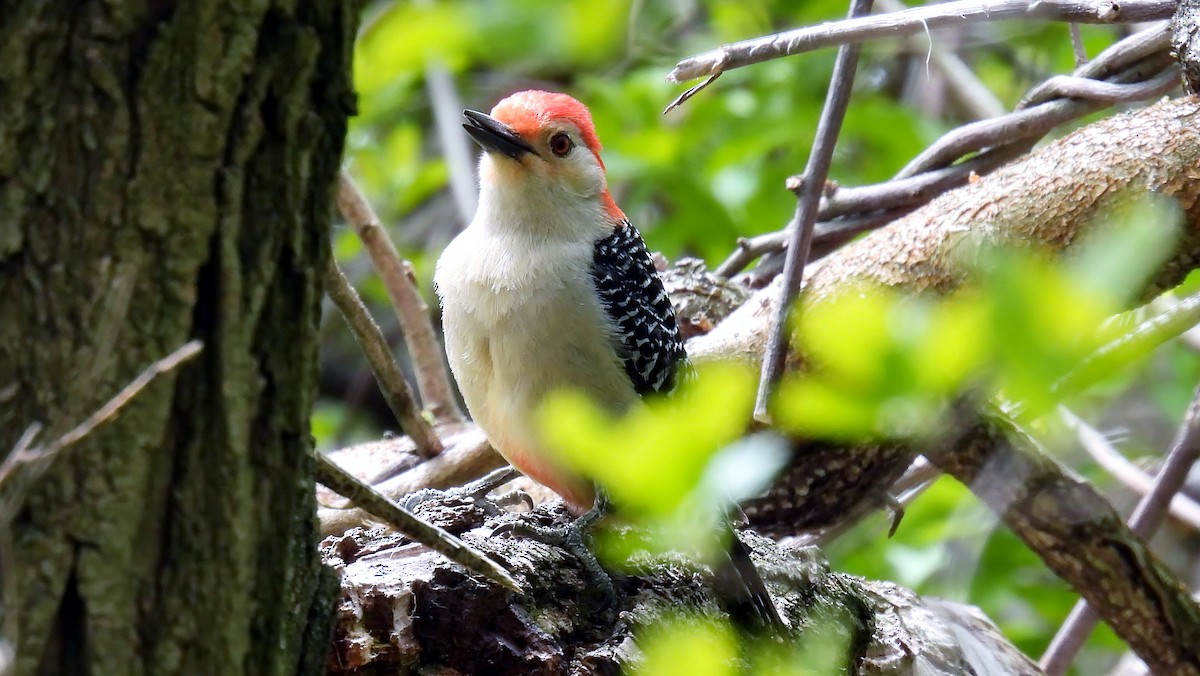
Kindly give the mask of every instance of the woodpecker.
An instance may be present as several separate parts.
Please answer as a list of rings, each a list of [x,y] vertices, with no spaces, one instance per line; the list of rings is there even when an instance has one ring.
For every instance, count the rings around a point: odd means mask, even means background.
[[[607,184],[600,143],[587,107],[567,94],[525,90],[503,99],[488,113],[464,110],[464,129],[484,150],[479,166],[480,200],[473,221],[446,248],[436,266],[435,287],[440,297],[448,360],[469,412],[496,450],[520,471],[557,493],[576,516],[594,505],[598,493],[590,480],[572,471],[539,442],[535,411],[549,392],[570,388],[582,391],[614,413],[626,412],[647,396],[671,391],[687,359],[673,309],[642,237],[614,201]],[[738,577],[754,576],[743,583],[758,611],[778,627],[782,623],[742,544],[734,537]]]

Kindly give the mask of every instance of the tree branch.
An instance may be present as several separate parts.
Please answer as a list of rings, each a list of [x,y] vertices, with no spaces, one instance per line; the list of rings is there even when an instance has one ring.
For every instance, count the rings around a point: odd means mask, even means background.
[[[367,481],[384,496],[394,501],[423,489],[444,489],[464,484],[506,464],[503,458],[493,450],[480,430],[472,424],[458,424],[439,428],[446,447],[440,455],[407,468],[397,474],[379,474],[373,465],[370,472],[354,472],[352,466],[356,464],[356,458],[368,455],[371,449],[361,446],[344,449],[330,453],[331,458],[346,466],[363,481]],[[355,527],[362,527],[370,521],[370,514],[359,509],[326,506],[318,509],[321,536],[339,535]],[[396,446],[385,451],[389,457],[401,455],[413,445],[410,439],[400,438],[393,441]]]
[[[1175,0],[1123,0],[1119,3],[1106,0],[1038,0],[961,0],[909,9],[904,11],[831,22],[731,44],[680,61],[667,77],[668,82],[680,83],[777,58],[847,43],[858,43],[879,38],[900,37],[943,27],[1009,19],[1031,19],[1085,23],[1133,23],[1169,19],[1177,6]]]
[[[614,673],[637,672],[644,660],[639,644],[643,628],[681,616],[722,617],[723,611],[706,579],[712,575],[703,565],[675,556],[635,555],[624,568],[630,577],[614,576],[615,597],[598,599],[584,565],[570,552],[526,538],[503,537],[497,533],[518,522],[562,528],[573,518],[562,508],[540,507],[530,514],[489,516],[468,508],[434,512],[440,523],[461,531],[465,540],[504,561],[533,593],[515,596],[496,585],[477,584],[430,553],[412,546],[402,537],[353,531],[321,543],[324,561],[342,572],[342,590],[328,673],[345,675],[418,670],[432,673],[501,674]],[[920,597],[896,585],[832,573],[818,550],[777,544],[747,532],[742,537],[791,624],[828,641],[831,661],[821,666],[847,673],[920,673],[926,676],[957,676],[963,673],[1036,673],[1036,666],[1008,642],[991,623],[963,605]]]
[[[777,309],[762,366],[755,408],[755,417],[760,420],[767,419],[767,401],[784,372],[787,347],[786,333],[793,300],[797,295],[811,248],[814,224],[837,140],[848,105],[861,48],[856,44],[842,46],[839,50],[811,152],[803,177],[797,190],[797,205],[783,275],[782,300]],[[872,0],[852,0],[850,11],[851,18],[869,13]]]
[[[413,439],[419,455],[424,458],[431,458],[442,451],[442,446],[431,425],[424,417],[408,383],[391,353],[383,334],[356,292],[337,265],[331,253],[323,278],[325,291],[337,307],[351,330],[369,364],[389,407],[409,437]]]
[[[150,364],[116,394],[85,419],[63,435],[40,446],[33,446],[33,442],[42,429],[42,424],[34,422],[26,429],[0,465],[0,571],[0,610],[4,616],[0,631],[0,674],[6,673],[19,644],[21,627],[16,609],[19,604],[19,590],[13,548],[14,544],[10,527],[17,511],[24,502],[28,488],[49,468],[59,453],[82,440],[100,426],[111,420],[156,378],[174,370],[203,351],[203,342],[191,339],[166,356]]]
[[[1200,609],[1176,576],[1150,553],[1109,504],[1090,484],[1069,474],[1039,449],[1033,439],[997,415],[985,415],[955,438],[936,445],[927,455],[934,463],[966,485],[1002,519],[1005,524],[1037,553],[1046,565],[1084,597],[1154,673],[1200,674]]]
[[[1200,156],[1200,101],[1183,97],[1089,125],[1049,145],[1023,160],[1004,166],[983,179],[947,193],[879,231],[873,232],[808,267],[802,303],[834,293],[842,281],[857,280],[904,288],[913,292],[933,290],[947,291],[957,287],[965,273],[960,263],[991,242],[1033,242],[1060,250],[1077,238],[1113,197],[1127,191],[1151,191],[1174,197],[1184,208],[1185,227],[1174,256],[1164,265],[1146,293],[1173,287],[1200,257],[1200,183],[1191,178]],[[779,280],[760,291],[711,333],[695,338],[687,345],[693,359],[736,358],[758,365],[764,352],[768,327],[779,297]]]
[[[813,246],[823,253],[849,240],[844,231],[855,234],[873,228],[862,225],[865,221],[878,228],[951,188],[964,184],[974,175],[983,175],[1028,151],[1048,130],[1112,104],[1101,99],[1112,96],[1150,98],[1173,88],[1174,71],[1167,52],[1170,38],[1166,22],[1135,34],[1110,47],[1074,73],[1066,87],[1067,93],[1091,91],[1102,100],[1055,98],[1058,85],[1038,87],[1026,95],[1023,105],[1035,107],[975,123],[950,131],[911,162],[892,180],[871,186],[838,188],[822,200]],[[717,270],[728,276],[741,270],[759,255],[768,255],[754,275],[756,279],[768,280],[775,275],[770,256],[785,249],[786,235],[781,234],[774,239],[756,239],[754,253],[740,246]],[[965,160],[955,161],[972,153],[979,153]],[[779,233],[785,233],[792,227],[791,223]],[[1079,83],[1082,78],[1092,84]]]
[[[1183,486],[1190,470],[1200,456],[1200,389],[1197,390],[1173,442],[1164,464],[1154,481],[1153,487],[1138,504],[1129,520],[1129,530],[1146,541],[1152,536],[1167,514],[1173,498]],[[1058,676],[1066,671],[1100,618],[1099,612],[1085,599],[1080,598],[1041,659],[1041,667],[1049,676]],[[1200,639],[1200,634],[1192,634],[1189,649],[1200,652],[1200,645],[1194,642]],[[1194,669],[1200,672],[1200,655],[1196,655]]]
[[[200,340],[191,340],[164,357],[150,364],[121,390],[84,420],[60,437],[40,446],[30,447],[34,438],[41,428],[40,424],[31,425],[23,434],[16,445],[0,465],[0,489],[5,489],[20,467],[30,465],[43,467],[53,459],[56,454],[80,441],[98,427],[111,419],[158,376],[168,373],[184,362],[196,356],[204,348]],[[19,489],[16,498],[7,495],[6,500],[10,504],[20,504]],[[0,521],[6,521],[7,510],[0,509]]]
[[[410,268],[399,256],[389,236],[371,207],[345,170],[340,173],[337,194],[337,204],[347,222],[353,226],[360,237],[383,281],[401,324],[422,399],[438,422],[455,422],[464,419],[457,403],[441,348],[433,329],[428,307],[415,286]]]
[[[520,593],[524,590],[507,571],[472,548],[460,539],[442,528],[423,521],[401,506],[351,475],[324,455],[314,453],[318,481],[330,489],[349,499],[361,508],[384,521],[409,538],[461,565],[470,571],[486,577],[512,591]]]
[[[1060,415],[1068,427],[1075,431],[1078,442],[1091,457],[1106,471],[1113,476],[1123,485],[1140,496],[1146,496],[1154,489],[1155,479],[1125,457],[1099,432],[1065,408],[1060,408]],[[1183,493],[1176,493],[1170,503],[1170,515],[1181,522],[1200,532],[1200,504]]]
[[[1063,96],[1083,96],[1086,91],[1096,94],[1096,99],[1073,98],[1051,101],[1015,111],[1002,117],[964,125],[945,135],[901,169],[895,178],[906,178],[927,170],[944,167],[965,154],[981,148],[1026,142],[1026,148],[1056,127],[1106,107],[1113,102],[1143,100],[1164,94],[1178,85],[1178,76],[1167,55],[1163,54],[1159,60],[1136,65],[1120,76],[1129,82],[1100,82],[1079,78],[1050,81],[1054,89],[1061,88],[1071,92]],[[1155,77],[1143,82],[1137,81],[1156,73]]]
[[[1031,244],[1063,251],[1121,194],[1150,191],[1174,197],[1184,209],[1184,230],[1170,259],[1142,293],[1144,297],[1178,283],[1200,260],[1200,184],[1195,173],[1200,157],[1200,101],[1186,97],[1092,124],[981,180],[946,194],[886,228],[869,234],[810,267],[800,301],[807,304],[835,294],[844,284],[862,281],[903,289],[907,293],[949,293],[966,279],[966,265],[992,243]],[[1184,673],[1196,666],[1200,645],[1190,633],[1197,609],[1170,573],[1160,566],[1091,487],[1066,476],[1023,437],[1013,443],[987,425],[974,427],[956,443],[927,454],[941,468],[972,487],[1046,563],[1099,609],[1103,618],[1158,672]],[[751,521],[811,529],[852,511],[858,501],[878,501],[918,451],[895,442],[856,445],[798,444],[792,462],[764,502],[746,508]],[[692,360],[731,359],[758,362],[779,300],[779,279],[754,296],[712,332],[688,342]],[[830,504],[826,492],[842,494],[841,504]],[[799,369],[803,355],[793,354],[789,366]],[[1087,560],[1101,561],[1102,576]]]

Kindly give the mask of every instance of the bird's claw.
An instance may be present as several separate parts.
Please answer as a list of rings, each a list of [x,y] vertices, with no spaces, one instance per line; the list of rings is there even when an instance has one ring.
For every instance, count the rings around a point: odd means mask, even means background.
[[[417,491],[402,498],[401,504],[406,510],[413,511],[421,505],[436,499],[457,499],[478,504],[490,515],[499,513],[500,509],[495,502],[487,499],[486,495],[501,485],[517,477],[521,473],[509,466],[494,471],[480,479],[462,486],[443,490],[428,488]]]
[[[599,603],[599,611],[607,610],[616,601],[616,591],[611,577],[603,568],[596,557],[587,546],[584,535],[607,510],[585,521],[595,508],[572,523],[556,526],[546,526],[525,521],[514,521],[502,524],[493,529],[492,535],[507,535],[525,538],[561,549],[571,555],[578,561],[593,589],[597,590],[600,596]]]

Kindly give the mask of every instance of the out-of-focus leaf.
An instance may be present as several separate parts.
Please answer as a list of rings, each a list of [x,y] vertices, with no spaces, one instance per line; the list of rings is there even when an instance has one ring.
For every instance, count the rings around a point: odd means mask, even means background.
[[[1069,262],[1069,273],[1089,288],[1111,299],[1114,304],[1123,305],[1133,300],[1152,274],[1159,269],[1176,244],[1183,224],[1183,213],[1177,200],[1171,197],[1151,192],[1140,192],[1117,202],[1090,226],[1085,239],[1077,245],[1074,256]]]
[[[564,391],[549,396],[541,408],[539,418],[545,441],[580,472],[598,481],[624,509],[662,517],[675,511],[695,490],[710,460],[719,449],[738,438],[748,426],[755,392],[755,374],[745,367],[721,364],[705,366],[671,397],[652,400],[617,418],[578,392]]]
[[[714,455],[704,471],[698,489],[704,495],[711,496],[714,502],[738,502],[755,496],[766,490],[774,477],[783,467],[791,456],[787,441],[775,434],[765,432],[747,436],[728,445]]]
[[[691,676],[732,676],[737,673],[733,667],[738,654],[738,643],[735,635],[727,624],[716,622],[708,618],[683,616],[649,627],[642,632],[639,642],[645,656],[642,665],[632,673],[638,676],[673,676],[684,674]]]
[[[472,59],[474,45],[478,43],[471,3],[435,2],[421,3],[397,2],[389,5],[359,38],[354,61],[354,78],[357,89],[368,98],[394,81],[398,74],[422,72],[431,61],[455,69],[461,68]]]
[[[751,654],[752,673],[758,676],[827,676],[833,674],[843,674],[853,670],[851,657],[854,644],[861,629],[861,622],[846,607],[816,603],[809,610],[809,619],[797,641],[784,644],[761,643],[754,645]]]

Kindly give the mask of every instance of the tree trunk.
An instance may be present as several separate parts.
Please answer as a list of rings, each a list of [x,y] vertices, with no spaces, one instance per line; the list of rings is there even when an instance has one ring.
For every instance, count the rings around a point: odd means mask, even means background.
[[[12,517],[10,537],[4,538],[5,613],[18,613],[18,674],[283,674],[319,672],[328,639],[334,582],[317,560],[309,416],[316,385],[317,328],[334,182],[353,99],[349,74],[359,3],[82,1],[6,0],[0,7],[0,450],[1,457],[32,422],[46,424],[40,439],[52,440],[88,416],[142,369],[194,337],[204,342],[204,352],[174,374],[155,381],[108,423],[56,458]]]

